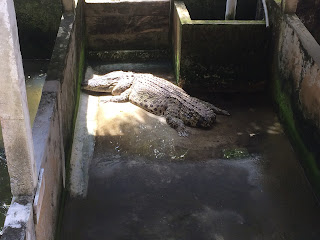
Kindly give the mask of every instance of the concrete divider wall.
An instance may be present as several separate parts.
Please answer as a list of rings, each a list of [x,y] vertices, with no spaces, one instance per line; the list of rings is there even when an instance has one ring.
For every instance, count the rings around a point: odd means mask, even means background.
[[[307,175],[318,195],[320,194],[320,148],[319,150],[320,141],[320,46],[295,14],[283,14],[278,3],[273,0],[269,0],[268,5],[272,26],[272,49],[273,55],[271,60],[270,73],[271,78],[270,80],[273,97],[281,119],[292,142],[295,150],[299,153],[302,165]]]
[[[269,33],[264,21],[230,21],[208,20],[192,20],[184,3],[180,1],[176,1],[174,5],[173,18],[173,39],[174,59],[176,79],[180,86],[190,91],[253,91],[263,89],[267,78],[267,72]]]
[[[87,29],[88,49],[97,51],[116,50],[150,50],[167,49],[169,46],[169,24],[170,4],[170,0],[157,0],[129,1],[112,1],[108,0],[104,1],[87,0],[85,7],[85,18]]]
[[[14,196],[5,224],[3,234],[0,240],[23,240],[27,239],[48,240],[54,239],[58,220],[62,189],[65,182],[65,161],[71,149],[73,134],[73,129],[77,111],[78,99],[80,95],[80,84],[82,80],[84,62],[85,60],[84,25],[82,7],[84,6],[80,0],[73,13],[69,12],[63,14],[57,36],[53,54],[51,59],[38,110],[32,130],[35,152],[36,167],[38,175],[38,182],[36,192],[34,198],[19,196]],[[17,220],[17,216],[23,216],[25,217]],[[20,215],[16,215],[18,210]]]

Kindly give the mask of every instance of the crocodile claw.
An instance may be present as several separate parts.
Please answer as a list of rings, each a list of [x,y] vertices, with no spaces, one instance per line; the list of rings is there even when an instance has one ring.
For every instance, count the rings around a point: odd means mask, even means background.
[[[230,116],[231,115],[228,111],[224,110],[222,110],[221,113],[223,115]]]
[[[178,130],[178,135],[181,137],[188,137],[189,135],[189,133],[185,130],[180,130],[179,132]]]

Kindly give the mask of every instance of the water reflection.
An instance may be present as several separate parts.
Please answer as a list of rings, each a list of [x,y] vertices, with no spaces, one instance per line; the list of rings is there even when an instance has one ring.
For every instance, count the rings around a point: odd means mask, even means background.
[[[48,64],[47,60],[36,61],[32,60],[26,60],[23,62],[24,66],[26,83],[27,96],[31,125],[33,124],[36,114],[40,100],[43,86],[46,77],[46,73]],[[1,126],[0,128],[0,235],[4,223],[5,215],[10,205],[11,199],[10,180],[7,168],[2,135]]]

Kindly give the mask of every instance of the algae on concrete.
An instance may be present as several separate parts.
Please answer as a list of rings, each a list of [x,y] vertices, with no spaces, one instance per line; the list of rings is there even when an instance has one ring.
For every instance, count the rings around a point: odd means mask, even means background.
[[[320,196],[320,171],[317,162],[316,155],[310,150],[310,146],[301,134],[301,124],[305,125],[305,119],[303,123],[298,121],[302,112],[297,107],[298,98],[292,89],[294,87],[289,85],[294,82],[289,76],[289,79],[281,73],[281,70],[279,66],[279,58],[281,53],[279,49],[280,43],[281,45],[282,34],[281,30],[283,26],[284,19],[282,15],[278,1],[270,1],[269,9],[273,10],[271,16],[273,28],[272,46],[271,49],[273,49],[272,63],[270,66],[271,79],[270,84],[271,91],[274,103],[280,119],[283,124],[285,131],[298,155],[302,166],[307,176],[317,195]]]
[[[247,149],[245,148],[235,148],[231,149],[223,149],[222,151],[224,160],[225,159],[231,159],[229,160],[235,159],[239,159],[244,158],[249,156],[249,153]]]
[[[278,112],[279,117],[290,140],[293,145],[295,150],[299,156],[303,167],[307,175],[318,196],[320,193],[320,171],[317,165],[316,158],[314,154],[309,151],[297,129],[294,115],[291,102],[289,96],[281,89],[279,76],[274,75],[273,78],[272,89],[273,87],[273,96]]]

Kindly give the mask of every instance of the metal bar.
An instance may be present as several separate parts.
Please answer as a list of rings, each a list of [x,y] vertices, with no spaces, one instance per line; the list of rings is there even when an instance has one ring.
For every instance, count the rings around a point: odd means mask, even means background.
[[[237,3],[237,0],[227,0],[226,5],[225,20],[233,20],[235,19]]]
[[[266,0],[262,0],[262,2],[264,10],[265,15],[266,27],[269,27],[269,22],[268,11],[266,3]]]

